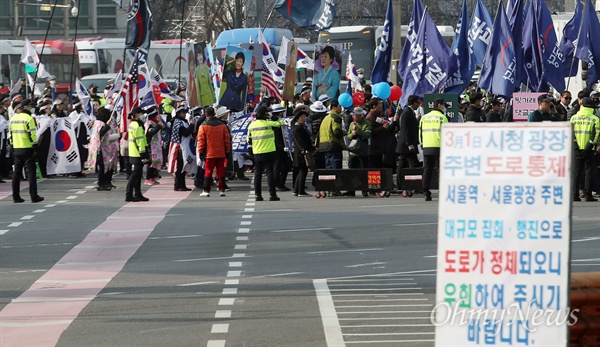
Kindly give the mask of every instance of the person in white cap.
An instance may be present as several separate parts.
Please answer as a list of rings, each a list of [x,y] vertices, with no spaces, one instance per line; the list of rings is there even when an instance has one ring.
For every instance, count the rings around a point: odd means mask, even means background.
[[[329,109],[330,103],[330,97],[326,94],[322,94],[324,95],[319,96],[318,101],[322,102],[325,107]]]
[[[56,99],[53,103],[53,107],[51,113],[51,117],[54,119],[67,117],[65,110],[63,101],[59,99]]]

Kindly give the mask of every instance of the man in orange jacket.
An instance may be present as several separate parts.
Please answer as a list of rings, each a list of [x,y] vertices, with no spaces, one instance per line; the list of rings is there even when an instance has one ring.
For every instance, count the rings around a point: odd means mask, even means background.
[[[197,142],[197,153],[204,162],[205,170],[203,190],[199,197],[209,197],[212,183],[212,172],[216,167],[216,176],[218,180],[218,186],[221,198],[225,196],[225,163],[227,155],[231,150],[231,144],[229,131],[226,125],[215,116],[215,110],[211,107],[207,107],[205,111],[207,118],[205,122],[199,127]]]

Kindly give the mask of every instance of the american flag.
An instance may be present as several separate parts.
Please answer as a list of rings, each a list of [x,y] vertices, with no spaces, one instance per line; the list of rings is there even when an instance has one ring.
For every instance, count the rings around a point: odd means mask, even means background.
[[[275,97],[279,103],[282,99],[282,96],[275,82],[271,73],[263,59],[262,64],[262,78],[261,76],[262,83],[262,87],[265,88],[267,96]]]
[[[120,96],[123,102],[122,106],[121,115],[121,120],[119,130],[122,133],[127,133],[128,128],[129,124],[128,119],[128,115],[131,111],[136,105],[138,101],[138,60],[136,56],[133,61],[129,74],[123,87]]]

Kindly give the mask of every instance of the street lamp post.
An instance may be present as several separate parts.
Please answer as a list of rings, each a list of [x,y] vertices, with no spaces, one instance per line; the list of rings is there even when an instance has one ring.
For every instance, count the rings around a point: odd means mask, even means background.
[[[19,5],[30,6],[35,6],[40,7],[42,11],[48,11],[52,9],[52,7],[63,8],[65,9],[65,21],[64,25],[65,31],[65,39],[69,39],[69,12],[72,16],[77,17],[78,13],[78,9],[76,0],[66,0],[64,5],[55,4],[57,5],[50,4],[34,3],[30,3],[26,2],[20,3],[16,0],[14,9],[15,17],[14,21],[15,37],[17,38],[21,37],[22,29],[19,25]],[[25,22],[22,24],[25,25]],[[72,2],[72,4],[69,3]]]

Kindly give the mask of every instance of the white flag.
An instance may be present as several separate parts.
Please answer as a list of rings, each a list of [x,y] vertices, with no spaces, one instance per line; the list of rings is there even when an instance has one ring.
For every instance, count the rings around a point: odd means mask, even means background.
[[[77,141],[73,125],[69,118],[60,118],[53,121],[51,128],[50,145],[47,161],[47,170],[48,174],[63,174],[81,172],[81,164]]]
[[[26,74],[29,84],[30,87],[34,95],[42,95],[43,91],[39,88],[36,88],[35,81],[34,83],[33,77],[30,76],[30,74]]]
[[[284,83],[284,71],[280,68],[278,66],[273,56],[263,35],[261,30],[258,30],[258,40],[260,44],[262,44],[263,51],[263,55],[262,59],[264,63],[271,73],[275,81],[280,83]]]
[[[120,94],[123,85],[122,76],[122,72],[120,69],[119,71],[116,77],[115,77],[113,85],[106,94],[105,96],[106,102],[106,106],[108,109],[112,109],[115,105],[116,99]]]
[[[347,80],[351,82],[351,88],[355,88],[357,90],[362,91],[362,86],[359,79],[356,67],[355,66],[352,61],[351,52],[349,52],[348,55],[348,61],[346,71],[346,76]]]
[[[286,64],[288,49],[288,44],[290,40],[286,38],[288,37],[283,36],[281,42],[280,49],[277,61],[278,64],[288,65]]]
[[[37,76],[41,78],[48,78],[52,76],[45,68],[44,64],[40,62],[38,55],[30,41],[26,37],[24,46],[24,50],[21,56],[21,62],[34,68],[38,68],[38,72]]]
[[[90,102],[90,96],[88,91],[78,78],[76,78],[76,81],[77,95],[84,111],[90,117],[93,113],[93,108],[91,103]]]

